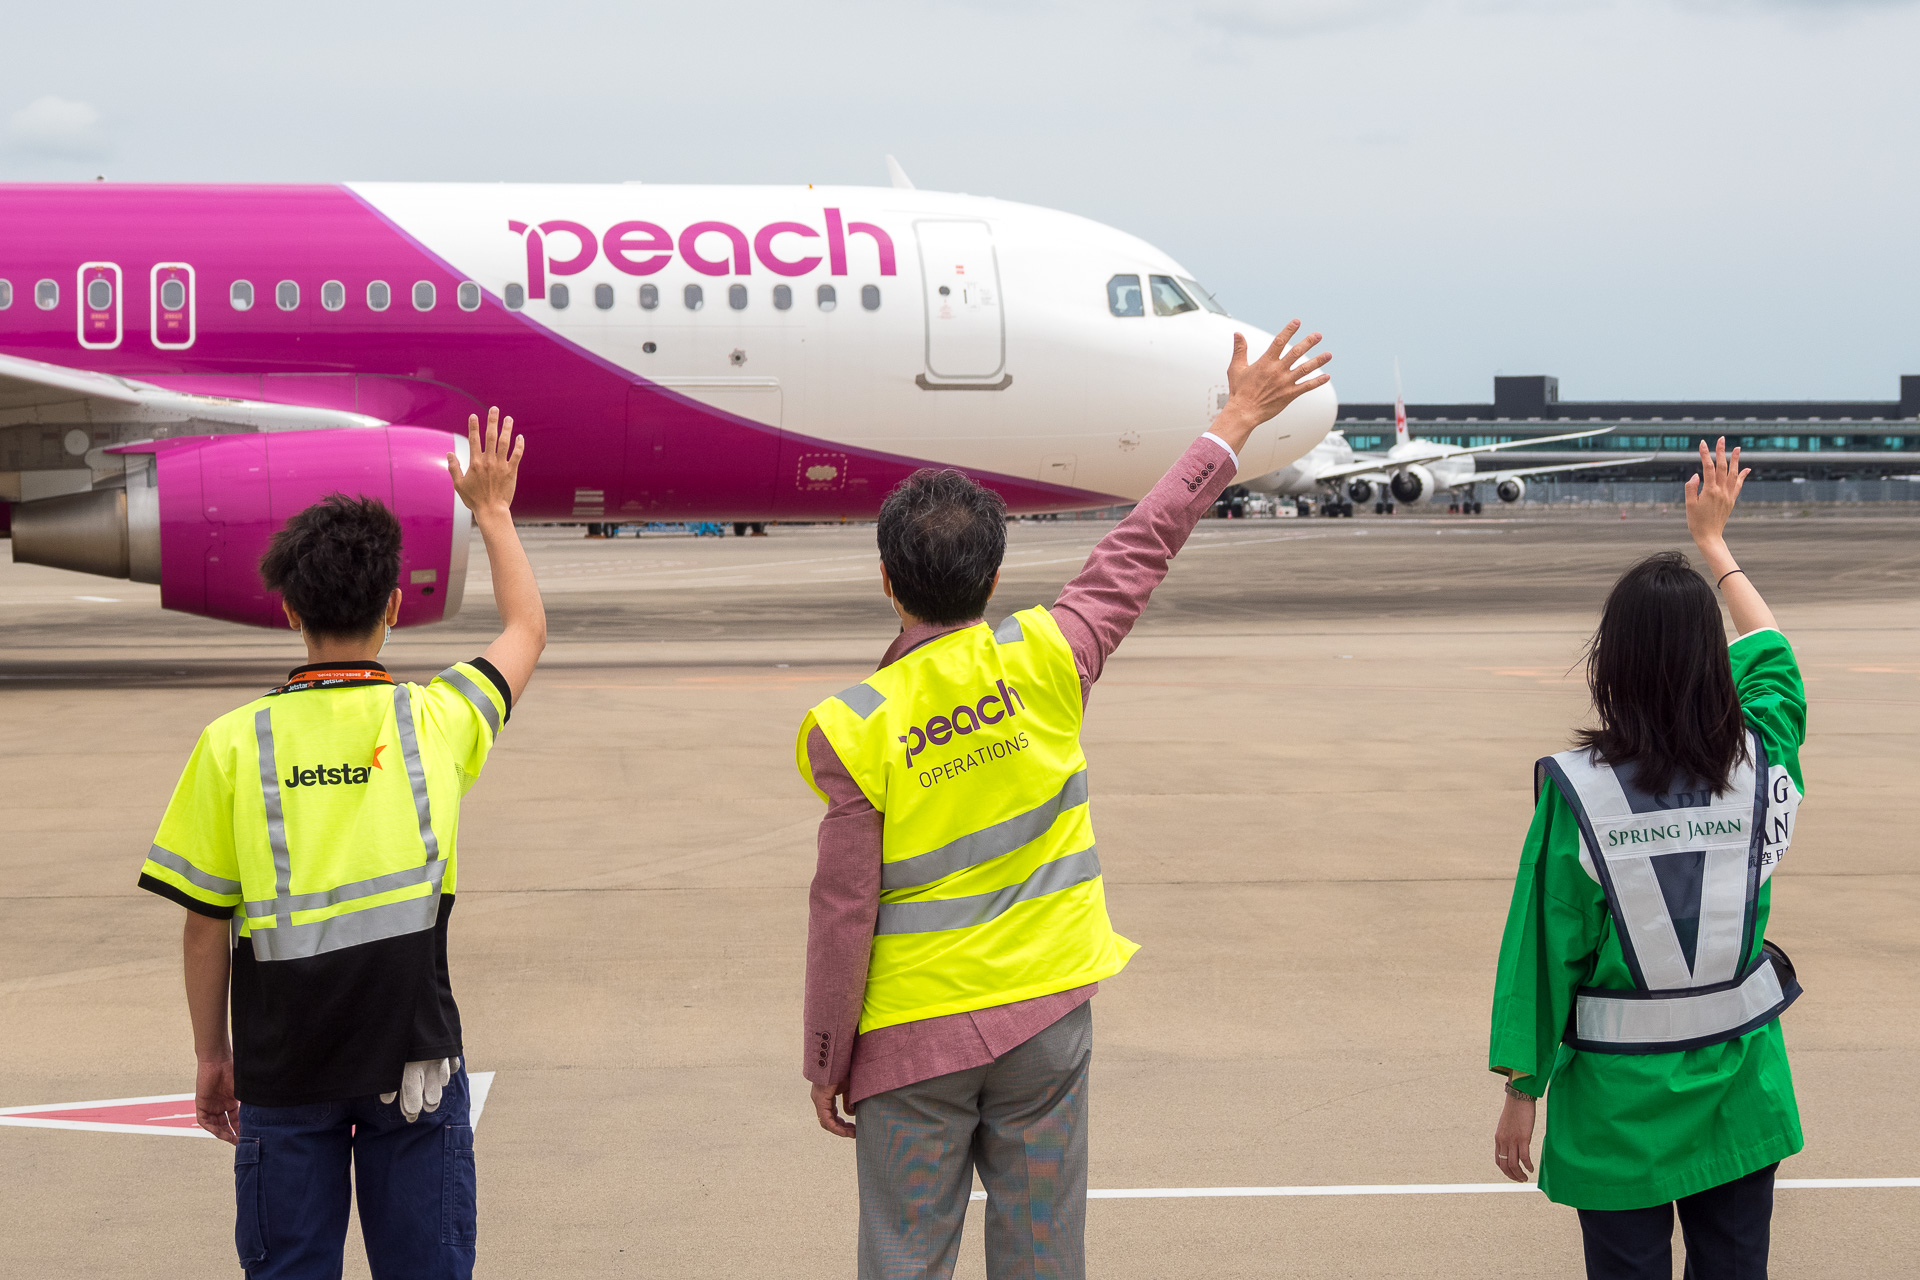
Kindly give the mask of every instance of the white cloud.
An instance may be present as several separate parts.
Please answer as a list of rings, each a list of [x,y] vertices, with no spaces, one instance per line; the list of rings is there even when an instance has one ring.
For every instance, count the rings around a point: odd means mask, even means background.
[[[39,98],[13,113],[8,119],[7,136],[15,147],[51,157],[82,158],[97,156],[107,151],[107,140],[100,127],[100,112],[89,103],[48,95]]]

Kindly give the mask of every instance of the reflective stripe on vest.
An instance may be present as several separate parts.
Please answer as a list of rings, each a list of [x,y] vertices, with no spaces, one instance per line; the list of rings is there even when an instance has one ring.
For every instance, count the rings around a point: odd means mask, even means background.
[[[1071,649],[1045,609],[1017,613],[992,630],[983,624],[938,637],[813,709],[801,725],[796,757],[803,776],[812,784],[806,740],[819,727],[863,793],[883,815],[881,892],[860,1031],[1013,1002],[1089,984],[1118,972],[1137,948],[1112,932],[1089,814],[1086,763],[1079,742],[1082,691]]]
[[[1605,895],[1635,990],[1580,989],[1566,1038],[1574,1048],[1597,1052],[1630,1053],[1670,1052],[1733,1039],[1776,1017],[1799,994],[1797,985],[1785,990],[1764,954],[1754,958],[1754,930],[1765,835],[1768,765],[1759,736],[1748,730],[1749,758],[1735,769],[1724,790],[1653,795],[1636,786],[1629,770],[1617,771],[1581,749],[1543,758],[1536,767],[1536,785],[1551,776],[1579,820],[1586,861]]]

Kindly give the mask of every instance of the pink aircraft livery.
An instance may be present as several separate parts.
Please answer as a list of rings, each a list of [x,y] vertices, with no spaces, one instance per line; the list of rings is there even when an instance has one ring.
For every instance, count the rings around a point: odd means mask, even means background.
[[[0,185],[0,496],[9,504],[16,560],[159,584],[163,607],[255,625],[276,625],[279,608],[255,572],[270,532],[289,515],[333,490],[376,495],[396,509],[405,529],[403,626],[441,621],[460,609],[470,528],[443,466],[449,448],[464,453],[467,416],[499,404],[529,439],[515,515],[525,521],[780,521],[870,517],[900,478],[925,464],[957,467],[996,489],[1018,513],[1094,507],[1139,498],[1222,405],[1232,332],[1259,349],[1271,337],[1236,321],[1173,259],[1138,239],[1077,216],[1002,201],[910,189],[534,185],[148,186]],[[1338,407],[1330,385],[1307,395],[1256,435],[1241,460],[1243,478],[1289,466],[1326,436]]]

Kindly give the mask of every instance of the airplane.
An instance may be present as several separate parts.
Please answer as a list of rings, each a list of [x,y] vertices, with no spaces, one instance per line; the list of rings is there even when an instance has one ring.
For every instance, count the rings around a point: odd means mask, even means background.
[[[1519,502],[1526,492],[1526,476],[1633,465],[1653,460],[1653,455],[1591,462],[1477,471],[1476,457],[1520,447],[1582,439],[1614,431],[1609,427],[1491,445],[1456,446],[1410,437],[1403,395],[1397,387],[1395,405],[1395,443],[1384,453],[1355,451],[1340,430],[1333,430],[1304,455],[1287,466],[1243,483],[1246,490],[1296,498],[1299,515],[1307,515],[1316,496],[1319,515],[1352,517],[1354,504],[1375,501],[1375,514],[1392,514],[1398,504],[1413,505],[1435,499],[1442,491],[1450,498],[1449,512],[1480,514],[1477,485],[1491,483],[1498,498],[1507,505]]]
[[[470,524],[445,472],[444,455],[464,452],[467,416],[500,404],[529,438],[514,513],[522,522],[801,521],[873,517],[886,493],[919,466],[953,466],[999,491],[1015,514],[1086,509],[1139,499],[1224,406],[1232,333],[1258,351],[1272,336],[1237,321],[1171,257],[1133,236],[1074,215],[1001,200],[916,190],[890,159],[893,187],[434,184],[256,185],[0,184],[0,487],[16,560],[159,584],[162,608],[270,627],[280,611],[254,569],[274,527],[332,490],[378,495],[404,526],[402,626],[450,619],[462,604]],[[1331,383],[1305,395],[1255,435],[1239,461],[1250,477],[1289,466],[1325,437],[1338,412]]]

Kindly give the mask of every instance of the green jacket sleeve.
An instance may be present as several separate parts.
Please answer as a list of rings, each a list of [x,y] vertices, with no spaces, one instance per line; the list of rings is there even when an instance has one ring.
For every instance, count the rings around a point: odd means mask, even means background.
[[[1521,856],[1500,953],[1492,1011],[1489,1069],[1511,1077],[1515,1088],[1537,1097],[1545,1093],[1578,988],[1589,980],[1605,925],[1605,895],[1580,864],[1580,836],[1576,818],[1554,785],[1543,786]]]
[[[1747,719],[1761,735],[1773,763],[1785,765],[1797,786],[1804,788],[1798,754],[1806,733],[1806,698],[1803,680],[1790,644],[1781,632],[1769,627],[1740,637],[1730,644],[1729,655],[1736,687]]]

